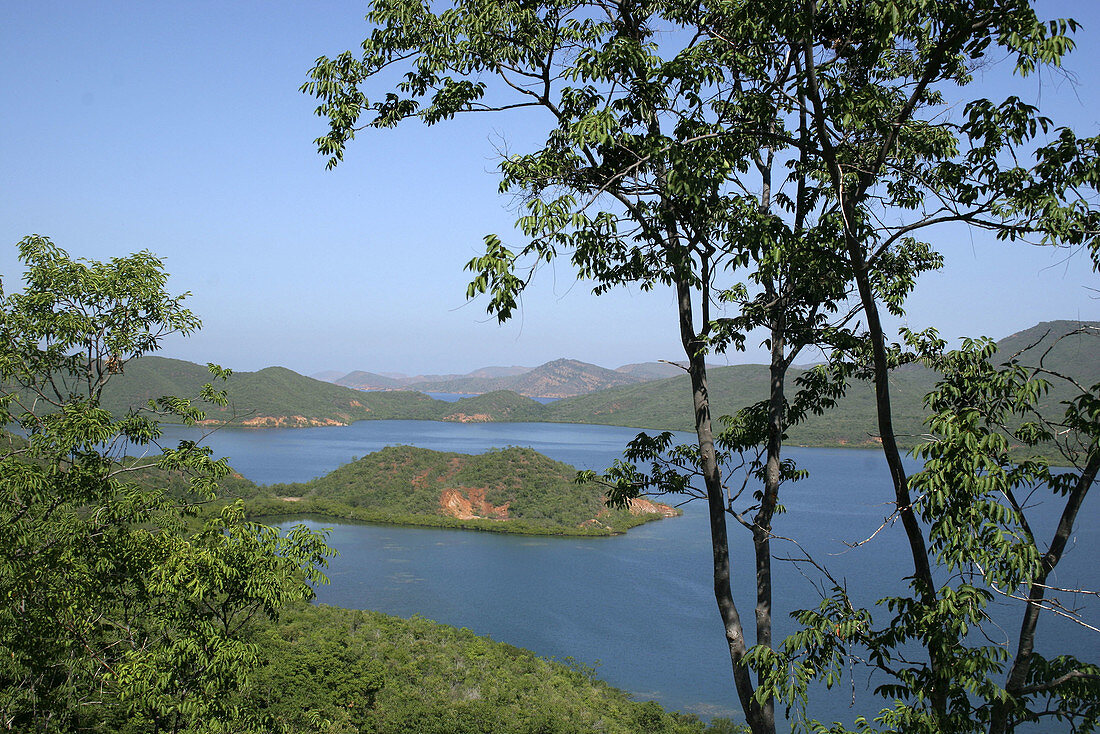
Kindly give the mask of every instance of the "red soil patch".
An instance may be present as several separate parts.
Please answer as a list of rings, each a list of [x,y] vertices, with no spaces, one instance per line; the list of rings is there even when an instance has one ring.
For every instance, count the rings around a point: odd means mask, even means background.
[[[505,520],[509,518],[508,512],[510,503],[507,502],[500,506],[494,506],[485,500],[486,488],[470,488],[465,496],[461,489],[450,488],[443,491],[440,497],[440,509],[446,515],[460,519],[486,519]]]
[[[678,514],[674,508],[666,504],[654,502],[650,500],[642,498],[634,498],[629,501],[629,510],[632,515],[636,516],[646,514],[658,514],[664,517],[676,517]]]

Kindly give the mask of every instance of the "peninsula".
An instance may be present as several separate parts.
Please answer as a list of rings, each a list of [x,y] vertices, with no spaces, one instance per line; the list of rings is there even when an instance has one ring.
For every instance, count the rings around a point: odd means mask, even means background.
[[[234,491],[245,500],[246,511],[252,516],[271,517],[299,515],[319,515],[340,520],[437,527],[451,527],[496,532],[542,535],[615,535],[648,521],[678,516],[680,510],[640,497],[623,509],[607,508],[602,487],[597,484],[577,484],[575,467],[551,459],[531,449],[512,447],[475,455],[435,451],[409,446],[395,446],[370,454],[309,482],[261,486],[236,480]]]

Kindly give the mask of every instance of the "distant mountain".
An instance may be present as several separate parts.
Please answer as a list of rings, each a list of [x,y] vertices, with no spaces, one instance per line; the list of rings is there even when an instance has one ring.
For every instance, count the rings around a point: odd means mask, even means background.
[[[149,356],[128,362],[123,373],[113,377],[104,394],[104,407],[119,415],[163,396],[196,397],[203,384],[210,382],[227,391],[230,404],[227,408],[203,404],[208,420],[252,427],[297,427],[347,424],[358,420],[381,419],[436,420],[459,422],[520,421],[540,419],[542,404],[511,392],[496,392],[452,402],[441,401],[410,389],[365,391],[308,378],[283,367],[271,367],[255,372],[235,372],[224,384],[214,380],[205,366],[177,359]]]
[[[326,382],[334,382],[339,378],[343,376],[344,372],[333,370],[327,370],[309,375],[310,378]]]
[[[558,401],[545,406],[543,421],[619,425],[645,429],[694,431],[690,379],[684,376],[620,387]],[[835,446],[875,444],[877,433],[874,406],[874,392],[871,384],[856,382],[835,409],[822,416],[815,416],[789,432],[789,443],[796,445]],[[766,365],[737,365],[708,369],[708,383],[713,416],[729,415],[766,397],[770,375]],[[934,383],[934,372],[921,368],[896,371],[892,377],[891,386],[895,412],[895,425],[899,433],[912,437],[911,444],[922,429],[922,398]],[[790,391],[795,391],[794,381],[803,371],[792,369],[789,373]]]
[[[544,406],[542,421],[607,424],[650,429],[694,430],[690,407],[691,391],[689,378],[685,375],[664,380],[625,386],[562,400]],[[1037,345],[1017,358],[1022,365],[1037,366],[1041,357],[1046,368],[1072,376],[1087,386],[1100,382],[1100,331],[1100,322],[1055,321],[1042,323],[999,341],[997,357],[1005,361],[1029,345]],[[813,416],[789,432],[789,443],[807,445],[875,445],[878,441],[873,385],[856,381],[834,409],[821,416]],[[935,385],[936,373],[916,364],[893,371],[890,382],[895,426],[901,445],[913,446],[924,432],[923,398]],[[768,368],[764,365],[740,365],[708,369],[709,386],[714,416],[730,414],[767,396]],[[1043,403],[1053,405],[1066,397],[1066,390],[1057,384]],[[1093,326],[1094,332],[1057,339],[1081,326]],[[795,390],[795,380],[804,370],[791,369],[788,382]]]
[[[547,405],[547,419],[556,421],[605,423],[643,428],[694,430],[694,421],[691,410],[691,380],[685,375],[657,382],[652,382],[570,399]],[[789,443],[796,445],[832,446],[876,445],[877,429],[873,387],[869,383],[855,382],[835,409],[822,416],[813,416],[805,423],[790,430]],[[766,365],[737,365],[708,369],[708,384],[714,416],[731,415],[741,408],[767,398],[770,373]],[[934,382],[934,373],[921,367],[897,371],[892,375],[891,386],[897,432],[912,438],[902,443],[915,443],[915,437],[921,433],[923,416],[922,399]],[[788,375],[791,394],[796,389],[795,382],[802,370],[791,370]],[[579,412],[589,413],[591,419],[579,420]]]
[[[677,365],[664,362],[648,362],[623,365],[615,369],[615,371],[644,380],[652,380],[665,379],[685,374],[685,370]]]
[[[415,389],[415,386],[422,383],[443,381],[468,377],[470,375],[454,373],[446,374],[423,374],[411,376],[405,376],[397,378],[402,384],[407,386],[411,389]]]
[[[400,389],[404,387],[404,381],[374,373],[362,371],[354,371],[333,381],[336,384],[351,388],[362,390],[389,390]]]
[[[417,385],[418,389],[481,395],[453,402],[439,401],[408,389],[378,388],[369,392],[311,379],[277,366],[252,373],[235,373],[226,385],[232,405],[226,409],[206,408],[211,419],[258,427],[329,425],[368,419],[408,419],[464,422],[535,421],[607,424],[649,429],[692,430],[691,391],[687,375],[643,382],[637,377],[572,360],[557,360],[515,376],[492,378],[464,377],[449,381]],[[1057,321],[1040,324],[1000,340],[997,358],[1005,360],[1031,346],[1016,357],[1025,366],[1044,365],[1048,370],[1070,375],[1088,386],[1100,382],[1100,322]],[[194,396],[210,376],[206,368],[189,362],[157,357],[147,357],[127,363],[125,373],[112,379],[104,398],[105,407],[117,413],[164,395]],[[789,443],[815,446],[872,445],[878,441],[872,385],[857,382],[827,415],[816,416],[790,431]],[[769,372],[764,364],[712,367],[708,373],[713,415],[720,416],[766,398]],[[895,371],[890,378],[899,441],[907,447],[917,443],[924,430],[923,396],[934,386],[936,374],[915,364]],[[1053,406],[1068,394],[1057,382],[1044,402]],[[525,396],[572,396],[544,405]],[[1094,327],[1092,332],[1057,339],[1082,325]],[[801,370],[792,369],[789,375],[792,392]]]
[[[305,483],[264,486],[246,507],[251,514],[321,514],[339,518],[403,524],[454,526],[501,532],[577,535],[605,535],[618,533],[642,522],[681,514],[669,506],[641,499],[624,510],[607,509],[600,485],[575,483],[576,469],[527,448],[510,447],[476,455],[440,452],[408,446],[389,447],[345,465],[324,476]]]
[[[560,359],[542,365],[516,376],[491,378],[466,377],[443,381],[416,383],[415,389],[437,392],[478,394],[502,390],[507,390],[530,397],[561,398],[584,394],[617,386],[639,382],[639,378],[576,360]]]
[[[1078,321],[1060,320],[1044,322],[1000,340],[997,344],[999,357],[1006,359],[1014,357],[1023,365],[1033,367],[1042,366],[1053,371],[1073,376],[1080,381],[1090,385],[1100,381],[1100,361],[1096,344],[1100,339],[1100,321]]]
[[[363,390],[420,390],[422,385],[466,379],[489,379],[513,377],[529,372],[532,368],[517,366],[488,366],[466,374],[439,374],[410,376],[394,372],[376,373],[364,371],[356,371],[346,374],[329,371],[315,375],[315,379],[321,379],[348,387]],[[423,390],[434,391],[431,387],[424,387]]]
[[[521,366],[489,366],[472,371],[465,376],[469,377],[486,378],[509,377],[521,375],[531,371],[533,368]]]
[[[222,385],[213,380],[206,367],[186,361],[152,356],[148,356],[127,363],[123,374],[114,376],[104,392],[104,406],[118,415],[162,396],[195,397],[204,383],[211,382],[228,391],[230,405],[226,408],[204,405],[209,419],[256,427],[290,427],[320,425],[340,425],[363,419],[406,418],[437,419],[446,404],[415,392],[367,393],[309,378],[282,367],[269,367],[259,372],[236,372]]]

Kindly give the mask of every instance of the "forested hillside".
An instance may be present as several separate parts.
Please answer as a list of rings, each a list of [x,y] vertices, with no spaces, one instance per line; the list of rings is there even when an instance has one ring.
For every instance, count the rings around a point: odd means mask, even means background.
[[[268,713],[289,731],[307,730],[306,722],[318,718],[333,722],[330,731],[387,734],[521,734],[601,732],[608,734],[674,734],[733,733],[733,723],[719,718],[706,727],[694,716],[666,712],[653,701],[641,702],[599,680],[590,668],[544,660],[526,650],[417,617],[407,620],[373,612],[304,605],[287,611],[279,623],[265,625],[257,637],[269,658],[257,677],[256,686]]]
[[[554,422],[607,424],[649,429],[693,430],[693,420],[690,409],[691,391],[687,375],[660,381],[612,389],[593,394],[559,401],[545,406],[542,420]],[[828,415],[811,417],[806,423],[790,430],[791,443],[813,446],[829,446],[871,444],[876,433],[873,389],[868,382],[856,382]],[[739,409],[763,399],[768,386],[768,368],[763,365],[738,365],[710,369],[709,383],[713,409],[716,415],[731,415]],[[923,419],[922,399],[934,383],[934,373],[921,367],[907,367],[894,371],[891,382],[892,395],[896,401],[895,424],[901,434],[911,436],[920,433]],[[801,370],[791,370],[792,377],[802,374]]]
[[[397,379],[365,371],[354,371],[331,381],[336,384],[357,389],[372,390],[385,390],[402,389],[403,382]]]
[[[363,392],[306,377],[282,367],[269,367],[260,371],[234,373],[224,384],[214,380],[215,386],[227,391],[230,402],[227,407],[207,406],[208,420],[257,427],[296,427],[316,425],[339,425],[365,419],[434,419],[438,417],[437,402],[422,394],[410,392]],[[104,393],[104,407],[118,414],[164,395],[183,397],[196,396],[202,385],[213,380],[207,367],[181,360],[147,356],[127,363],[123,372],[113,378]]]
[[[246,507],[254,515],[318,514],[344,519],[401,524],[459,527],[500,532],[567,535],[606,535],[620,533],[642,522],[680,514],[668,506],[639,499],[623,510],[605,507],[603,489],[597,484],[577,484],[575,468],[526,448],[507,448],[476,455],[440,452],[408,446],[387,447],[308,482],[256,488]]]
[[[543,404],[509,390],[499,390],[448,403],[410,390],[378,391],[355,390],[308,378],[281,367],[270,367],[256,373],[235,373],[226,384],[231,405],[210,410],[208,419],[255,427],[291,427],[345,424],[359,420],[384,419],[437,420],[460,422],[553,422],[615,425],[656,430],[691,430],[690,383],[687,375],[623,385]],[[1050,371],[1071,376],[1087,386],[1100,381],[1100,339],[1094,334],[1076,334],[1059,340],[1080,325],[1099,322],[1054,321],[1041,323],[998,342],[998,359],[1017,359],[1026,366],[1042,366]],[[790,442],[807,446],[872,446],[877,440],[873,387],[868,382],[855,380],[835,408],[789,430]],[[127,364],[125,373],[110,383],[104,403],[115,412],[163,394],[192,395],[211,377],[205,367],[181,360],[147,357]],[[924,397],[935,385],[936,373],[916,364],[893,370],[891,384],[895,425],[901,445],[913,446],[924,431]],[[765,365],[737,365],[710,368],[710,394],[715,415],[728,415],[765,397],[769,375]],[[527,392],[544,394],[557,374],[559,390],[578,389],[579,374],[567,359],[557,361],[564,373],[540,368],[502,381],[526,380],[527,384],[544,386]],[[1065,389],[1057,386],[1043,401],[1051,406],[1065,398]],[[472,383],[439,384],[435,386],[469,390]],[[478,383],[482,388],[498,381],[495,377]],[[791,369],[792,383],[803,371]]]
[[[691,430],[694,422],[690,412],[690,381],[686,375],[665,380],[616,388],[546,404],[540,420],[559,422],[608,424],[651,429]],[[1042,323],[1000,340],[994,361],[1016,359],[1025,366],[1042,366],[1052,371],[1072,376],[1086,386],[1100,381],[1100,341],[1095,332],[1058,339],[1083,325],[1097,326],[1100,322],[1055,321]],[[872,445],[877,439],[873,385],[865,381],[855,381],[835,408],[820,416],[815,416],[789,430],[790,443],[809,446]],[[892,371],[890,385],[894,411],[894,425],[901,445],[913,446],[925,431],[923,399],[936,383],[936,373],[919,365],[908,365]],[[763,399],[767,395],[768,368],[762,364],[710,368],[710,395],[715,415],[729,415],[739,408]],[[1065,398],[1065,389],[1058,382],[1043,402],[1052,405]],[[790,375],[792,384],[803,371],[792,368]]]

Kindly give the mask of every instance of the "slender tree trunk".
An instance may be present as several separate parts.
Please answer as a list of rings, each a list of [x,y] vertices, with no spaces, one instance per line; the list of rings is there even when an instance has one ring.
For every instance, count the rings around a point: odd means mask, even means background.
[[[895,496],[895,502],[909,546],[914,568],[913,580],[918,597],[925,606],[931,608],[936,602],[935,586],[931,571],[927,547],[922,530],[916,517],[900,450],[897,444],[892,421],[892,407],[889,386],[889,366],[886,351],[884,334],[876,302],[859,243],[850,231],[846,237],[851,264],[867,323],[868,333],[871,341],[877,420],[883,452],[889,468]],[[947,701],[946,683],[943,679],[943,665],[937,650],[930,646],[927,650],[933,681],[933,689],[928,694],[934,711],[941,716],[946,713]],[[845,217],[848,222],[853,221],[851,208]]]
[[[744,663],[747,647],[742,623],[732,593],[724,492],[714,444],[704,354],[693,325],[693,313],[690,287],[684,281],[677,281],[677,297],[681,338],[689,364],[696,429],[707,496],[712,545],[714,593],[724,628],[732,664],[735,687],[752,734],[775,734],[774,717],[768,717],[754,698],[754,689],[749,670]]]
[[[781,300],[771,324],[770,384],[767,417],[766,456],[764,489],[760,508],[754,519],[753,536],[756,567],[757,602],[756,607],[757,644],[772,649],[773,613],[773,598],[772,555],[770,549],[772,523],[781,482],[781,455],[785,418],[785,377],[786,373],[785,348],[786,317]],[[774,725],[774,701],[770,696],[761,707],[763,717]]]
[[[1096,479],[1100,464],[1100,448],[1093,447],[1083,472],[1068,497],[1053,539],[1046,554],[1041,559],[1040,572],[1031,583],[1028,600],[1018,637],[1017,648],[1005,687],[1010,699],[997,702],[993,707],[989,730],[990,734],[1003,734],[1008,730],[1008,715],[1014,707],[1014,699],[1023,693],[1030,669],[1038,620],[1045,594],[1047,578],[1060,561],[1076,520],[1077,515],[1086,495]]]

